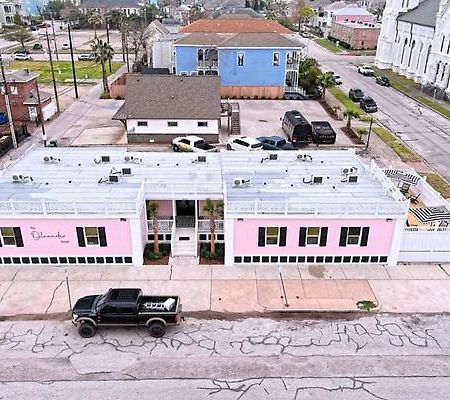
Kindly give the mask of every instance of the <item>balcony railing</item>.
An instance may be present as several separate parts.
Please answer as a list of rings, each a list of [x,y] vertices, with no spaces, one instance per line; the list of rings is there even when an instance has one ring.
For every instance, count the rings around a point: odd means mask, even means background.
[[[202,220],[198,220],[197,223],[198,228],[198,232],[202,233],[211,231],[210,230],[210,220],[208,219],[204,219]],[[224,232],[224,221],[222,220],[215,220],[215,225],[216,225],[215,229],[216,233],[220,233]]]
[[[136,202],[132,201],[125,201],[121,202],[117,201],[113,202],[66,202],[44,201],[2,201],[0,204],[0,214],[14,215],[19,214],[108,214],[118,215],[123,214],[133,214],[137,213],[138,209]]]
[[[158,232],[161,233],[171,233],[173,224],[173,220],[158,220]],[[153,233],[154,225],[153,220],[147,220],[147,228],[149,233]]]
[[[338,203],[297,202],[281,201],[277,202],[255,201],[229,201],[227,209],[228,213],[238,215],[258,215],[262,214],[275,215],[370,215],[405,215],[408,209],[409,202],[399,202],[392,204],[386,203],[386,204],[375,202],[360,204]]]
[[[217,70],[218,68],[218,61],[216,60],[212,61],[198,61],[197,64],[198,68],[200,68],[209,69],[209,68]]]

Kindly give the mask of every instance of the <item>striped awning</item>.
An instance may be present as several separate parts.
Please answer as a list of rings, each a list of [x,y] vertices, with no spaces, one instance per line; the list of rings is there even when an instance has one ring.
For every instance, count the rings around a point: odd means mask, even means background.
[[[410,184],[415,185],[419,182],[420,178],[421,177],[411,173],[409,173],[403,170],[393,169],[384,169],[384,174],[388,177],[392,179],[397,179]]]
[[[450,211],[444,206],[439,206],[435,207],[415,208],[410,208],[410,213],[414,215],[420,222],[425,223],[450,220]]]

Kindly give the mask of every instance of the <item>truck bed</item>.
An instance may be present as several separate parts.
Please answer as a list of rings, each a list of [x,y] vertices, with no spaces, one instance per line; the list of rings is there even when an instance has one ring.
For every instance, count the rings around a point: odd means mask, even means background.
[[[139,299],[138,310],[138,314],[158,314],[165,313],[170,314],[179,312],[180,304],[180,300],[179,296],[141,296]],[[169,307],[164,306],[165,302]],[[171,299],[175,300],[172,302],[169,300]]]

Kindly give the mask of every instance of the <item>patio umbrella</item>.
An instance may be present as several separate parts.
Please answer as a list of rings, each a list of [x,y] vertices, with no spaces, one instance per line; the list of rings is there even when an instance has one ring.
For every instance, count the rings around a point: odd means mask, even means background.
[[[422,223],[427,223],[439,221],[446,221],[450,220],[450,212],[446,206],[439,206],[435,207],[413,208],[408,211],[412,214]]]
[[[385,168],[384,173],[387,177],[397,179],[410,184],[415,185],[419,182],[420,178],[419,176],[401,170],[391,169],[386,169]]]

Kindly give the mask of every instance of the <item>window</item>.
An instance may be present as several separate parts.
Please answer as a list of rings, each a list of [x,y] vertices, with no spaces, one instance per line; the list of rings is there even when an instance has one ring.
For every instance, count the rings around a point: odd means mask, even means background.
[[[244,66],[244,53],[238,53],[237,56],[237,65],[240,66]]]
[[[279,66],[280,64],[280,53],[278,52],[274,52],[273,55],[273,66]]]
[[[348,245],[353,246],[363,246],[361,247],[367,246],[370,227],[342,227],[341,229],[339,246],[344,247]]]
[[[78,243],[80,247],[95,246],[106,247],[107,245],[106,235],[106,231],[104,227],[77,227],[76,229],[77,233]]]
[[[277,245],[281,247],[287,246],[286,245],[287,227],[259,227],[258,230],[258,246],[263,247],[267,245]]]
[[[20,227],[0,227],[0,247],[3,246],[9,246],[24,247]]]
[[[167,124],[168,127],[178,127],[178,122],[176,121],[168,121]]]
[[[299,235],[299,247],[312,246],[322,246],[320,247],[326,246],[328,229],[327,227],[301,227]]]
[[[138,127],[146,127],[148,126],[148,122],[146,121],[138,121],[137,124]]]
[[[206,127],[208,126],[208,122],[204,121],[198,121],[197,125],[199,126],[197,127]]]

